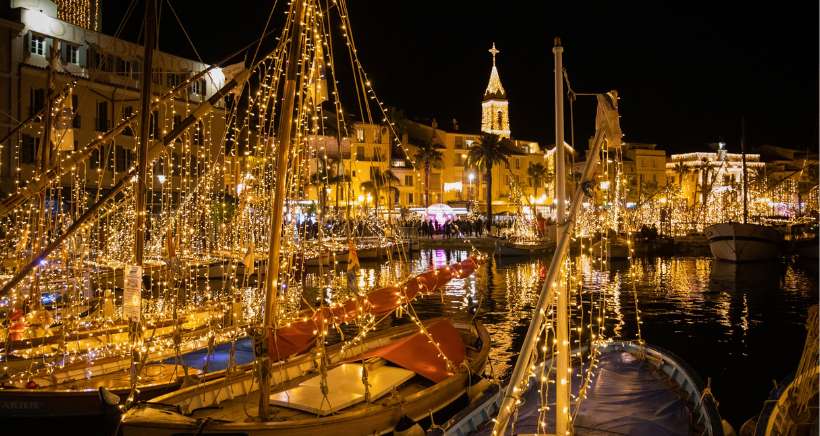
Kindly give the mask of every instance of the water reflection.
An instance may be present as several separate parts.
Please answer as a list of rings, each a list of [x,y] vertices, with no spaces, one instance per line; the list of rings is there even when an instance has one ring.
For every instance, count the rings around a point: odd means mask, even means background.
[[[607,336],[631,339],[637,338],[636,303],[641,315],[641,336],[650,343],[670,350],[691,364],[704,379],[710,378],[723,415],[735,425],[757,413],[771,386],[771,380],[781,378],[796,367],[805,337],[803,325],[809,305],[816,303],[817,272],[789,264],[739,265],[714,261],[706,257],[637,259],[632,262],[602,262],[597,259],[581,256],[571,260],[571,281],[575,288],[573,313],[578,317],[580,307],[605,319]],[[515,361],[550,259],[507,260],[498,262],[491,257],[474,276],[449,283],[443,294],[428,297],[415,305],[420,315],[468,319],[477,308],[477,318],[485,323],[494,341],[490,361],[490,371],[500,376],[508,373]],[[461,260],[469,254],[464,251],[424,250],[406,267],[413,273]],[[381,273],[394,277],[401,272],[389,264],[363,267],[370,283],[382,284]]]
[[[717,262],[705,257],[635,259],[631,262],[604,262],[589,255],[571,259],[569,279],[573,289],[571,310],[576,327],[583,326],[583,333],[573,330],[573,344],[588,340],[590,332],[623,339],[638,338],[637,309],[641,317],[640,336],[650,343],[670,350],[692,365],[704,379],[712,377],[712,388],[720,403],[720,413],[737,427],[746,419],[758,412],[774,380],[778,380],[796,368],[805,338],[804,323],[808,306],[817,302],[817,268],[782,263],[740,264]],[[514,364],[529,323],[550,259],[494,259],[490,257],[473,276],[449,282],[443,292],[426,297],[414,305],[422,317],[445,316],[455,319],[468,319],[475,316],[485,324],[494,341],[488,368],[497,376],[506,376]],[[362,290],[394,283],[404,277],[465,259],[470,254],[462,250],[423,250],[407,262],[363,263],[358,282]],[[343,270],[320,277],[315,272],[308,276],[306,283],[327,283],[327,276],[344,284]],[[604,325],[602,329],[595,321],[600,317]]]

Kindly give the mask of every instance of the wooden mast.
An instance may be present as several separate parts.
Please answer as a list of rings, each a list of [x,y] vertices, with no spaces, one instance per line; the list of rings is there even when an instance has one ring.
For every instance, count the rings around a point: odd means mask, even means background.
[[[278,278],[280,263],[281,236],[285,195],[287,166],[291,145],[291,133],[297,86],[297,74],[301,56],[302,22],[304,14],[304,0],[292,0],[292,25],[290,33],[290,51],[287,59],[288,63],[283,91],[284,95],[277,133],[277,166],[275,176],[275,191],[271,201],[271,217],[270,238],[265,285],[265,297],[263,349],[272,335],[272,330],[276,327],[278,306]],[[270,388],[270,359],[266,352],[260,358],[260,383],[259,416],[263,420],[267,420]]]
[[[51,135],[53,120],[53,110],[54,66],[57,61],[58,53],[57,39],[52,38],[51,43],[46,83],[46,100],[43,135],[38,152],[39,158],[39,167],[37,173],[40,178],[45,177],[46,172],[50,166],[52,146]],[[41,244],[46,241],[46,201],[47,191],[39,191],[39,205],[32,244],[32,255],[40,250]],[[29,296],[32,307],[38,310],[41,306],[39,275],[36,271],[33,280],[33,286],[30,291]]]
[[[144,252],[146,187],[152,90],[152,69],[153,55],[157,35],[156,0],[146,0],[145,11],[144,51],[140,108],[140,129],[137,174],[137,184],[135,192],[135,246],[134,256],[139,278],[138,293],[142,293],[142,271]],[[141,324],[139,318],[129,320],[132,357],[130,375],[131,392],[128,398],[127,406],[135,399],[137,382],[139,371],[140,352],[137,346],[141,335]],[[128,277],[124,277],[127,282]]]
[[[747,185],[748,181],[747,176],[747,169],[745,149],[745,119],[741,119],[741,135],[740,142],[742,162],[742,184],[743,206],[743,223],[746,224],[748,220],[747,191],[748,193]]]
[[[569,433],[570,412],[569,407],[569,393],[571,378],[569,374],[568,297],[568,289],[565,285],[562,274],[557,280],[556,291],[558,299],[557,304],[557,318],[556,335],[557,339],[556,378],[556,435],[564,435]],[[557,239],[561,239],[565,231],[566,211],[566,194],[565,183],[566,175],[565,162],[563,103],[563,73],[562,56],[563,50],[560,39],[556,37],[553,50],[555,66],[554,76],[555,122],[555,143],[557,148],[556,161],[556,178],[558,203],[556,221]]]

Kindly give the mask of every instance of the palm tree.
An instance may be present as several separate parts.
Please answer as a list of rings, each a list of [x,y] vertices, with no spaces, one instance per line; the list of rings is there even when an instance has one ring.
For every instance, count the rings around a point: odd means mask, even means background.
[[[549,170],[544,164],[539,162],[534,164],[530,165],[527,170],[528,176],[532,178],[533,183],[534,187],[534,196],[538,198],[538,187],[545,183],[549,183],[550,179],[552,178],[552,174]]]
[[[401,141],[402,145],[405,145],[407,141],[408,125],[410,121],[406,117],[404,111],[398,108],[393,107],[389,107],[387,111],[388,117],[388,121],[392,126],[397,135]]]
[[[377,167],[372,167],[371,169],[370,180],[361,183],[360,187],[362,191],[369,193],[374,197],[374,206],[376,215],[378,216],[378,210],[380,193],[385,190],[389,191],[388,201],[389,207],[392,207],[392,199],[394,198],[395,192],[398,192],[398,188],[393,187],[392,184],[399,182],[399,179],[390,169],[383,172]]]
[[[339,184],[347,182],[350,180],[349,176],[336,174],[336,171],[332,170],[334,166],[334,159],[329,158],[327,161],[320,160],[316,172],[310,176],[309,183],[317,188],[321,211],[324,217],[328,205],[327,192],[329,186],[335,184],[337,192],[336,199],[336,209],[338,210],[338,199]]]
[[[492,169],[495,164],[503,163],[508,164],[508,160],[507,156],[515,152],[510,139],[502,138],[495,134],[482,133],[480,139],[472,144],[469,151],[467,161],[468,165],[483,169],[485,173],[486,186],[487,226],[488,232],[491,231],[493,218],[492,211]]]
[[[425,207],[429,207],[430,172],[432,167],[440,168],[443,157],[443,154],[438,149],[433,136],[429,141],[417,147],[418,149],[415,155],[415,161],[424,164],[425,178]]]

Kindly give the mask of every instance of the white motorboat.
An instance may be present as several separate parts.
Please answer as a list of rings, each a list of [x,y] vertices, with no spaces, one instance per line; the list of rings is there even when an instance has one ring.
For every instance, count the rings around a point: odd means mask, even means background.
[[[715,258],[735,262],[760,261],[774,259],[780,255],[783,238],[782,234],[771,227],[756,224],[731,222],[717,224],[707,227],[704,232],[709,242],[710,250]]]

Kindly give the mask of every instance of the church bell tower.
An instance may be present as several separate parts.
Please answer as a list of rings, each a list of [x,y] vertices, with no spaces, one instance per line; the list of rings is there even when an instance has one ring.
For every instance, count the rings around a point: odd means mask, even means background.
[[[510,138],[510,130],[508,114],[508,102],[506,93],[501,83],[496,65],[496,55],[500,52],[493,43],[492,48],[488,51],[491,53],[493,61],[489,82],[482,101],[482,124],[481,128],[482,132],[496,134],[505,138]]]

